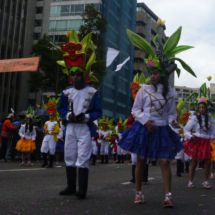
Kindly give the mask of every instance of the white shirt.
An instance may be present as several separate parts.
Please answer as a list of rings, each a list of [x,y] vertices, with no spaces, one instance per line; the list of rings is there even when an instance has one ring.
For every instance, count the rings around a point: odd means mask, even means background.
[[[185,137],[188,139],[192,139],[190,138],[194,135],[198,137],[206,139],[215,138],[215,131],[214,120],[210,117],[208,115],[208,127],[209,129],[207,131],[205,124],[205,116],[203,115],[201,115],[202,121],[202,128],[200,127],[199,122],[196,115],[193,115],[189,120],[185,127],[184,128]],[[191,131],[192,130],[195,132],[191,133]]]
[[[154,125],[159,126],[165,126],[171,123],[172,123],[172,121],[177,119],[177,115],[175,98],[177,97],[177,94],[173,88],[169,87],[169,91],[166,97],[167,99],[167,103],[166,101],[162,95],[163,90],[163,86],[159,83],[157,86],[157,90],[155,93],[155,89],[153,85],[143,85],[141,89],[138,91],[137,96],[132,109],[132,113],[136,120],[137,120],[142,124],[144,125],[148,120],[155,120]]]
[[[71,104],[73,104],[73,111],[75,115],[76,116],[77,116],[82,113],[87,113],[85,112],[89,109],[91,101],[94,95],[97,91],[97,90],[89,86],[86,86],[86,87],[80,90],[77,89],[73,87],[71,88],[69,88],[63,91],[64,94],[68,97],[69,107],[71,110]],[[85,118],[84,122],[88,122],[90,118],[90,116],[89,114],[85,114]],[[72,113],[70,112],[69,112],[66,117],[68,121],[69,119],[69,115]]]
[[[22,139],[32,139],[30,140],[35,141],[36,137],[36,128],[34,125],[33,128],[32,132],[29,131],[29,124],[27,129],[25,133],[26,124],[23,125],[21,125],[21,127],[19,131],[19,134]]]

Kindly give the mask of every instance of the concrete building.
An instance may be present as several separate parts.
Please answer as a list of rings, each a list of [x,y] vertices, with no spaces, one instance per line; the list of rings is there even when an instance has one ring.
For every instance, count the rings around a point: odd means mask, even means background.
[[[177,105],[178,103],[181,99],[185,100],[188,97],[193,93],[196,92],[200,95],[200,88],[190,88],[183,86],[176,86],[174,87],[178,95],[177,99],[176,100]],[[195,99],[197,98],[193,97],[186,103],[185,107],[187,110],[191,110],[190,109],[189,107],[191,102],[195,102],[197,100]]]
[[[157,21],[159,17],[149,8],[147,6],[145,3],[138,3],[137,6],[137,14],[136,29],[136,33],[148,41],[148,43],[152,46],[154,51],[155,51],[154,37],[158,34],[160,35],[162,44],[165,44],[168,38],[166,36],[164,31],[166,30],[166,26],[160,27],[158,26]],[[135,57],[134,70],[134,74],[139,73],[139,74],[143,72],[146,78],[147,77],[149,76],[146,67],[144,63],[144,60],[146,56],[145,52],[136,47],[135,48]],[[174,74],[172,74],[169,78],[169,84],[174,87]]]
[[[11,59],[18,58],[29,57],[32,49],[33,42],[38,39],[42,37],[43,34],[47,32],[48,27],[47,27],[49,15],[50,5],[50,0],[40,1],[42,0],[1,0],[0,5],[0,53],[1,59]],[[29,79],[30,73],[26,72],[14,72],[12,73],[0,73],[0,119],[7,116],[8,112],[10,112],[10,108],[13,107],[16,112],[26,109],[30,104],[35,106],[36,102],[36,93],[30,91],[27,81]]]

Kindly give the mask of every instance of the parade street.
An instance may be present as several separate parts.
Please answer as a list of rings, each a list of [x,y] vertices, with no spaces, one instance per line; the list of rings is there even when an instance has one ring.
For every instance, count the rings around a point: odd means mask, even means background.
[[[137,205],[133,204],[134,196],[134,184],[129,183],[131,176],[131,164],[126,163],[117,165],[110,159],[110,163],[101,165],[98,163],[94,166],[90,166],[89,182],[87,198],[83,200],[79,200],[74,196],[61,196],[57,193],[66,187],[66,179],[65,168],[40,168],[41,163],[36,163],[32,166],[19,166],[19,162],[0,163],[0,215],[20,214],[25,215],[29,214],[34,215],[71,214],[75,214],[80,215],[84,214],[91,215],[130,215],[134,214],[167,215],[176,215],[180,214],[199,215],[214,214],[215,192],[215,180],[209,180],[213,189],[207,189],[202,186],[203,169],[197,170],[194,182],[195,188],[187,188],[188,178],[188,174],[183,172],[182,177],[175,177],[175,162],[171,164],[173,175],[172,183],[173,191],[172,189],[174,209],[164,209],[162,205],[164,198],[164,188],[159,167],[149,165],[149,182],[143,186],[143,192],[145,196],[145,204]]]

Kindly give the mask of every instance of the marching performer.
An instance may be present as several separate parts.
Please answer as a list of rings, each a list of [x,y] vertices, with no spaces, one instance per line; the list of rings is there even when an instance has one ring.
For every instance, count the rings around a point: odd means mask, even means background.
[[[206,188],[212,188],[208,181],[210,170],[212,151],[213,150],[209,142],[215,142],[215,131],[214,120],[209,115],[209,106],[211,103],[207,97],[207,88],[205,82],[201,87],[201,89],[203,96],[197,99],[197,115],[193,115],[189,120],[184,129],[185,131],[185,136],[188,140],[184,144],[185,147],[184,150],[185,153],[192,157],[192,162],[190,167],[189,182],[187,186],[190,188],[194,187],[193,182],[195,171],[198,161],[205,161],[204,178],[202,185]]]
[[[60,131],[59,129],[59,125],[56,119],[56,110],[57,104],[59,100],[57,100],[54,98],[50,98],[47,105],[43,104],[45,108],[46,108],[49,115],[49,121],[46,122],[44,126],[44,130],[45,136],[43,140],[41,148],[41,152],[43,155],[43,164],[40,166],[43,167],[52,168],[56,150],[56,143],[58,140],[57,136]],[[48,151],[49,153],[49,165],[47,159]]]
[[[32,153],[36,148],[35,140],[36,138],[36,127],[32,125],[33,116],[34,118],[32,109],[30,106],[30,111],[27,113],[26,118],[26,123],[21,125],[21,127],[19,131],[19,134],[21,138],[17,143],[16,149],[22,152],[22,161],[20,165],[25,165],[25,156],[27,153],[28,161],[27,165],[32,165],[31,162],[31,157],[30,153]]]
[[[137,164],[135,172],[136,187],[134,203],[139,204],[144,202],[144,197],[141,191],[141,187],[143,175],[143,170],[147,161],[147,158],[154,160],[158,159],[162,173],[166,196],[162,206],[166,207],[173,207],[171,189],[171,175],[170,162],[183,147],[183,145],[180,141],[180,137],[169,126],[170,123],[173,127],[179,127],[178,123],[176,123],[177,115],[175,99],[177,95],[173,88],[168,85],[168,78],[172,72],[173,72],[177,69],[177,65],[171,60],[175,59],[166,57],[174,55],[171,51],[177,46],[177,42],[171,47],[167,45],[164,50],[161,43],[157,37],[155,38],[157,47],[156,50],[157,57],[154,53],[149,43],[138,35],[128,30],[126,30],[132,42],[147,53],[148,57],[145,61],[151,80],[151,85],[143,85],[141,89],[138,92],[132,109],[132,113],[136,121],[132,126],[123,133],[122,138],[119,142],[118,145],[125,150],[138,155],[137,160]],[[180,38],[181,28],[176,33]],[[173,36],[170,36],[169,41],[173,40]],[[191,70],[189,66],[189,71]]]
[[[77,197],[81,199],[86,198],[86,194],[88,185],[89,165],[89,162],[92,150],[92,137],[98,136],[93,122],[97,119],[102,116],[102,112],[97,90],[87,84],[91,81],[90,71],[91,65],[96,61],[89,61],[86,63],[86,53],[89,46],[87,46],[94,43],[88,39],[88,45],[74,42],[78,37],[73,28],[70,38],[70,42],[62,46],[61,50],[65,53],[63,56],[66,67],[66,71],[68,72],[69,82],[73,85],[65,89],[62,93],[58,107],[58,111],[62,119],[67,121],[65,143],[65,157],[67,180],[68,187],[60,192],[60,195],[72,195],[76,194]],[[78,181],[79,189],[76,193],[76,189],[77,167],[78,169]],[[76,35],[76,37],[72,39],[72,35]],[[92,55],[95,57],[95,52],[93,51]],[[90,34],[85,37],[90,37]]]

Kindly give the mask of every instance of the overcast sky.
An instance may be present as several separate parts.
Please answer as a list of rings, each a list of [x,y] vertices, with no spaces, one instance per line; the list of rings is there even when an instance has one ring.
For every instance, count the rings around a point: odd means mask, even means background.
[[[138,0],[138,2],[144,2],[157,16],[166,21],[166,35],[169,36],[180,26],[182,26],[182,31],[181,38],[178,45],[190,45],[196,47],[177,55],[179,57],[185,61],[193,69],[197,76],[197,78],[195,78],[188,73],[177,63],[180,69],[182,69],[180,78],[178,79],[175,73],[175,85],[177,86],[198,87],[205,82],[207,82],[207,87],[211,83],[215,83],[215,11],[215,0],[143,0]],[[212,75],[212,79],[210,82],[205,78]]]

